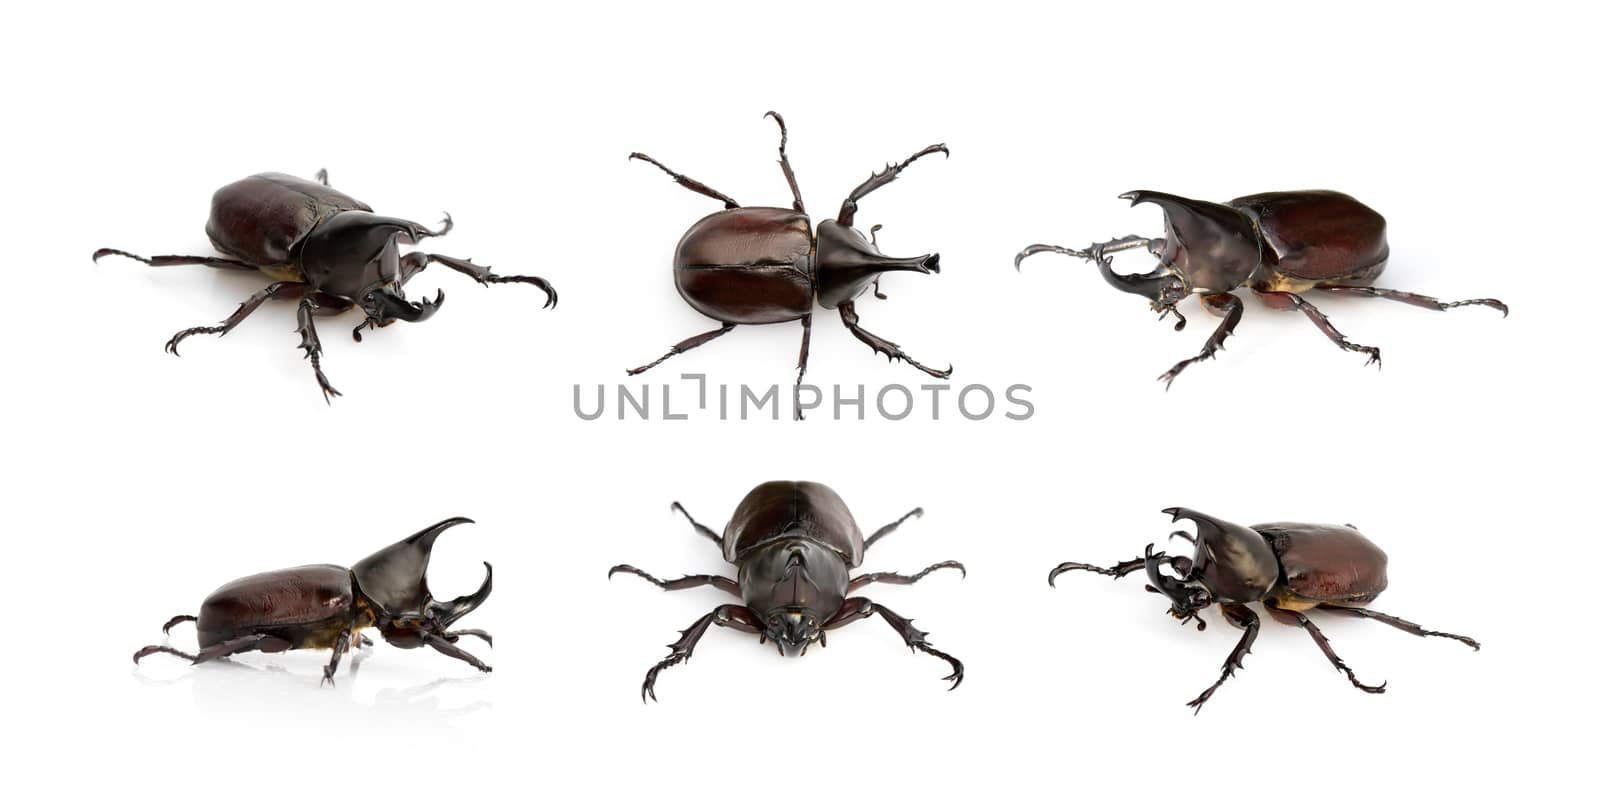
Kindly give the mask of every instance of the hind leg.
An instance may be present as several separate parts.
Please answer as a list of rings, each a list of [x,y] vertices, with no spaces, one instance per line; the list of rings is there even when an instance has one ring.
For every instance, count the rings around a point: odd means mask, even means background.
[[[133,655],[133,661],[137,664],[143,657],[156,653],[166,653],[186,659],[196,664],[242,652],[254,650],[271,653],[288,650],[292,645],[288,640],[264,634],[253,634],[235,638],[202,648],[197,654],[191,654],[169,646],[161,645],[146,646]]]
[[[160,267],[193,264],[201,264],[221,268],[239,270],[259,270],[254,266],[238,260],[214,257],[179,255],[160,255],[152,257],[145,257],[121,250],[109,248],[101,248],[94,252],[92,259],[96,262],[104,256],[120,256],[136,260],[151,266]]]
[[[1480,305],[1501,311],[1505,317],[1509,312],[1507,305],[1496,299],[1489,298],[1444,302],[1432,297],[1413,293],[1377,287],[1330,284],[1319,284],[1316,289],[1334,293],[1339,293],[1389,299],[1432,310],[1441,311],[1464,306]]]
[[[627,370],[627,374],[631,376],[640,374],[647,371],[672,357],[691,350],[726,334],[735,328],[735,323],[725,323],[721,328],[688,338],[670,347],[668,352],[649,364]]]

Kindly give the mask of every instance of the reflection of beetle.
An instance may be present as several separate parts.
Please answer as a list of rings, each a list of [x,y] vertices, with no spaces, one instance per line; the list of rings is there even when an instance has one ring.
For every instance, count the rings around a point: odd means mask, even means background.
[[[1351,197],[1332,191],[1316,190],[1254,194],[1219,204],[1150,191],[1134,191],[1121,196],[1135,204],[1150,201],[1162,207],[1166,217],[1166,238],[1155,240],[1131,235],[1079,251],[1045,244],[1030,245],[1014,258],[1018,269],[1023,258],[1039,252],[1056,252],[1095,261],[1103,277],[1120,290],[1144,296],[1163,317],[1168,311],[1178,316],[1178,330],[1186,324],[1175,306],[1190,294],[1200,295],[1205,308],[1224,317],[1198,356],[1179,362],[1160,377],[1168,384],[1189,365],[1214,356],[1242,318],[1243,304],[1231,291],[1247,285],[1272,309],[1299,309],[1327,336],[1344,350],[1367,353],[1369,363],[1381,363],[1378,348],[1349,342],[1318,308],[1300,295],[1313,289],[1342,294],[1385,298],[1435,310],[1480,304],[1508,313],[1506,305],[1494,298],[1444,302],[1427,296],[1370,286],[1385,268],[1389,255],[1384,217]],[[1161,259],[1157,268],[1140,276],[1114,273],[1109,253],[1143,247]]]
[[[613,566],[607,577],[619,572],[633,573],[668,591],[710,585],[740,598],[743,604],[724,604],[694,622],[671,647],[672,653],[648,671],[640,695],[654,699],[654,683],[660,670],[688,660],[701,637],[713,623],[760,636],[762,644],[771,638],[783,656],[802,656],[813,641],[826,645],[825,632],[879,613],[911,648],[941,658],[953,666],[951,690],[961,683],[965,669],[959,660],[933,648],[911,621],[868,599],[846,595],[869,583],[913,584],[932,571],[949,568],[966,571],[960,562],[946,561],[932,565],[913,575],[874,573],[849,578],[848,571],[860,565],[867,549],[910,517],[922,515],[919,507],[865,539],[847,507],[834,489],[814,482],[773,481],[756,486],[740,503],[722,535],[695,521],[677,502],[672,507],[689,519],[695,530],[721,547],[725,560],[738,566],[738,581],[716,575],[698,575],[663,581],[630,565]]]
[[[528,276],[501,276],[469,261],[419,251],[400,256],[398,246],[445,234],[454,226],[447,215],[438,233],[411,221],[372,214],[370,206],[328,186],[326,170],[313,181],[278,173],[258,174],[220,188],[214,195],[206,233],[216,248],[230,257],[180,256],[143,257],[107,247],[94,252],[94,260],[110,254],[130,257],[154,266],[194,264],[259,272],[276,280],[251,296],[219,326],[183,329],[168,341],[165,349],[176,356],[178,343],[192,334],[226,334],[269,299],[299,300],[298,333],[325,398],[341,394],[329,384],[320,367],[321,347],[312,319],[315,314],[336,314],[358,305],[367,317],[352,333],[358,343],[363,329],[386,326],[398,319],[417,323],[430,317],[443,302],[442,289],[433,301],[409,302],[402,286],[433,261],[470,276],[481,284],[518,282],[536,285],[548,295],[546,307],[555,305],[556,294],[545,279]]]
[[[1061,563],[1049,574],[1050,585],[1064,571],[1085,570],[1118,578],[1137,571],[1145,571],[1151,582],[1147,589],[1165,595],[1173,602],[1169,613],[1185,623],[1194,618],[1202,631],[1206,626],[1198,611],[1215,603],[1230,623],[1244,630],[1244,635],[1226,661],[1220,679],[1187,705],[1198,710],[1239,667],[1250,650],[1259,629],[1259,617],[1245,605],[1259,600],[1279,622],[1304,627],[1335,668],[1346,675],[1352,685],[1368,693],[1382,693],[1386,685],[1368,686],[1359,681],[1304,612],[1312,608],[1375,619],[1414,635],[1452,638],[1478,650],[1479,644],[1469,637],[1426,630],[1414,623],[1365,608],[1387,587],[1386,554],[1351,526],[1278,522],[1245,527],[1184,508],[1167,508],[1174,521],[1190,518],[1199,530],[1197,539],[1182,531],[1172,533],[1195,544],[1194,558],[1155,553],[1149,544],[1143,557],[1105,568],[1079,563]],[[1161,573],[1162,564],[1171,565],[1178,578]]]
[[[331,683],[341,657],[354,644],[371,644],[359,636],[362,629],[377,628],[389,644],[408,649],[428,646],[488,673],[492,668],[455,645],[461,636],[473,636],[492,643],[491,635],[481,630],[451,630],[451,625],[483,603],[492,590],[492,567],[486,562],[486,578],[476,592],[450,601],[435,601],[427,585],[426,574],[433,544],[444,530],[472,520],[458,517],[440,522],[365,558],[350,568],[334,565],[311,565],[247,576],[222,586],[205,599],[198,616],[179,615],[166,622],[164,632],[185,621],[196,621],[200,651],[195,655],[164,645],[147,646],[134,654],[134,661],[157,652],[173,654],[196,664],[246,651],[279,652],[292,649],[332,649],[332,658],[324,669],[324,681]]]
[[[928,154],[949,151],[943,144],[933,145],[871,177],[855,189],[842,204],[836,220],[821,221],[814,233],[786,154],[787,131],[781,115],[769,111],[780,127],[779,162],[793,194],[793,208],[743,207],[726,195],[669,169],[647,155],[634,153],[629,157],[654,164],[686,188],[724,203],[726,209],[702,218],[686,232],[677,247],[673,266],[679,294],[697,311],[723,323],[721,328],[683,340],[654,362],[628,371],[631,376],[643,373],[668,358],[716,339],[739,325],[802,321],[803,332],[797,379],[804,376],[808,356],[813,300],[825,309],[838,308],[844,325],[862,342],[892,360],[900,359],[933,377],[948,378],[952,370],[932,370],[906,355],[898,346],[859,327],[854,301],[872,287],[876,293],[877,278],[889,271],[939,272],[938,254],[906,258],[885,257],[876,247],[876,225],[870,240],[852,227],[858,200],[892,181],[911,163]]]

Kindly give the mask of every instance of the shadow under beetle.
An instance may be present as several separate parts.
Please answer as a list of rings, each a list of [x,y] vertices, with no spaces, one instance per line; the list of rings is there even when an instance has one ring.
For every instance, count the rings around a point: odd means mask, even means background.
[[[1165,509],[1175,523],[1183,518],[1195,522],[1197,537],[1181,530],[1170,534],[1195,544],[1194,557],[1170,556],[1148,544],[1142,557],[1105,568],[1067,561],[1052,569],[1048,579],[1053,588],[1058,574],[1079,569],[1118,578],[1143,570],[1151,582],[1145,590],[1164,595],[1173,603],[1168,613],[1185,624],[1194,619],[1201,631],[1207,626],[1198,611],[1215,604],[1229,623],[1245,633],[1224,663],[1220,679],[1187,704],[1197,711],[1229,677],[1239,670],[1259,631],[1259,617],[1246,604],[1259,601],[1278,622],[1304,628],[1335,668],[1357,688],[1368,693],[1384,693],[1386,683],[1373,687],[1360,682],[1305,612],[1313,608],[1373,619],[1415,635],[1453,638],[1477,650],[1480,644],[1469,637],[1427,630],[1414,623],[1366,608],[1387,586],[1387,555],[1352,526],[1279,522],[1242,526],[1182,507]],[[1161,572],[1162,565],[1170,566],[1177,578]]]
[[[727,195],[672,170],[647,155],[635,152],[629,156],[655,165],[687,189],[724,203],[725,209],[702,218],[687,231],[678,244],[673,261],[677,290],[694,309],[722,323],[720,328],[682,340],[656,361],[627,371],[635,376],[680,353],[696,348],[731,331],[735,326],[800,321],[803,329],[796,384],[801,383],[807,366],[814,301],[825,309],[838,309],[844,325],[856,338],[893,361],[899,359],[934,377],[949,378],[952,369],[932,370],[904,353],[899,346],[860,327],[854,301],[871,288],[879,299],[887,297],[877,290],[879,276],[892,271],[939,272],[939,254],[902,258],[887,257],[876,248],[876,225],[868,238],[852,227],[859,199],[895,180],[909,164],[935,151],[949,155],[946,145],[934,144],[870,177],[844,199],[836,220],[823,220],[813,232],[794,173],[786,156],[787,130],[781,114],[769,112],[780,128],[779,163],[793,195],[793,208],[743,207]]]
[[[1331,293],[1384,298],[1439,311],[1461,306],[1483,305],[1508,313],[1506,304],[1490,298],[1448,302],[1418,294],[1371,286],[1388,262],[1385,218],[1346,194],[1323,190],[1259,193],[1220,204],[1151,191],[1134,191],[1120,196],[1136,205],[1149,200],[1165,212],[1166,238],[1123,237],[1079,251],[1047,244],[1029,245],[1014,258],[1018,270],[1024,257],[1043,252],[1055,252],[1094,261],[1112,287],[1147,298],[1162,318],[1170,312],[1177,317],[1176,331],[1187,325],[1176,306],[1190,294],[1199,295],[1206,309],[1224,318],[1197,356],[1180,361],[1159,378],[1168,385],[1189,365],[1214,357],[1242,318],[1243,302],[1231,291],[1248,285],[1268,307],[1283,310],[1297,309],[1341,349],[1368,354],[1368,364],[1382,364],[1378,348],[1350,342],[1319,309],[1300,294],[1316,289]],[[1139,275],[1118,274],[1111,269],[1111,253],[1142,247],[1161,260],[1155,269]]]
[[[401,256],[398,247],[448,233],[454,225],[447,213],[440,231],[432,231],[412,221],[372,214],[372,207],[330,187],[325,169],[312,181],[280,173],[256,174],[223,187],[214,194],[206,232],[214,247],[228,257],[165,255],[148,258],[108,247],[95,251],[94,260],[110,254],[132,258],[153,266],[200,264],[218,268],[256,271],[275,280],[246,299],[234,313],[217,326],[194,327],[179,332],[166,343],[165,350],[177,356],[179,342],[194,334],[226,334],[268,300],[299,300],[297,332],[325,399],[342,394],[332,387],[321,368],[322,348],[312,319],[316,315],[334,315],[359,305],[367,318],[352,331],[356,343],[362,340],[361,330],[386,326],[397,320],[420,322],[432,316],[445,299],[441,289],[434,300],[407,301],[402,286],[434,261],[483,283],[528,283],[547,294],[546,308],[554,306],[558,297],[546,279],[529,276],[500,276],[468,260],[417,251]]]
[[[957,561],[938,562],[913,575],[882,572],[849,577],[848,571],[861,565],[866,550],[909,518],[923,514],[919,507],[865,538],[849,510],[835,490],[815,482],[773,481],[756,486],[740,503],[722,535],[695,521],[679,503],[672,503],[673,510],[683,513],[696,531],[720,546],[725,560],[738,567],[737,581],[718,575],[692,575],[664,581],[630,565],[613,566],[607,578],[619,572],[634,574],[668,591],[708,585],[740,598],[743,604],[724,604],[692,623],[670,647],[672,653],[647,671],[640,697],[654,700],[655,679],[663,669],[687,661],[702,636],[712,624],[758,635],[763,644],[771,639],[782,656],[802,656],[813,641],[826,647],[826,632],[878,613],[910,647],[947,661],[954,671],[944,678],[954,690],[965,677],[961,661],[932,647],[910,620],[866,598],[847,595],[873,582],[908,585],[939,569],[966,571]]]
[[[473,636],[492,644],[491,634],[477,629],[452,630],[450,626],[485,602],[492,589],[492,567],[485,561],[486,577],[477,592],[448,601],[435,601],[428,587],[426,574],[433,544],[446,529],[472,520],[458,516],[438,523],[374,553],[349,568],[330,564],[302,566],[247,576],[223,585],[205,599],[198,614],[173,616],[162,628],[165,633],[181,622],[196,621],[200,650],[194,655],[166,645],[148,645],[134,654],[134,663],[157,651],[179,656],[196,664],[246,651],[279,652],[294,649],[332,649],[332,657],[324,669],[324,683],[332,683],[342,656],[354,645],[371,645],[371,641],[361,637],[362,630],[375,627],[389,644],[407,649],[427,646],[487,673],[492,668],[456,645],[460,637]]]

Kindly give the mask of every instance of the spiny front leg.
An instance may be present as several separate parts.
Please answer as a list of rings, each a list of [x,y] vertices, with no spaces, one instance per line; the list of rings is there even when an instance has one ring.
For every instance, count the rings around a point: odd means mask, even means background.
[[[1242,660],[1250,652],[1260,627],[1259,617],[1246,606],[1239,604],[1228,604],[1220,606],[1223,614],[1231,624],[1244,630],[1241,639],[1225,661],[1221,675],[1216,682],[1186,705],[1195,709],[1195,715],[1223,683],[1243,667]]]
[[[685,662],[691,657],[695,647],[712,623],[754,634],[761,634],[761,625],[755,614],[743,605],[729,604],[720,606],[703,616],[680,633],[680,639],[669,645],[670,653],[663,660],[649,669],[641,687],[641,699],[647,703],[656,699],[654,688],[659,673],[669,667]]]
[[[887,356],[891,362],[900,360],[927,374],[940,379],[948,379],[953,371],[953,366],[942,370],[936,370],[926,366],[907,355],[898,345],[875,335],[861,327],[853,301],[839,303],[838,307],[843,323],[857,339],[868,345],[876,353],[881,353]]]
[[[1203,300],[1210,308],[1227,312],[1217,328],[1209,338],[1198,355],[1179,362],[1158,378],[1165,383],[1169,390],[1174,379],[1191,364],[1212,358],[1223,349],[1224,340],[1232,334],[1242,318],[1243,304],[1238,297],[1228,293],[1206,295]]]
[[[550,283],[541,277],[520,275],[494,275],[489,268],[472,263],[470,259],[459,259],[438,254],[413,252],[406,257],[424,256],[428,262],[436,262],[472,278],[482,285],[513,283],[530,284],[540,289],[548,296],[543,308],[553,308],[557,303],[558,297]]]
[[[957,561],[951,560],[930,565],[914,575],[906,575],[890,572],[881,572],[860,575],[850,580],[848,584],[847,593],[869,584],[880,582],[887,584],[908,585],[913,584],[932,572],[943,569],[955,569],[960,571],[964,580],[967,572],[964,565]]]
[[[301,343],[298,347],[305,351],[305,358],[310,360],[314,373],[325,399],[331,405],[331,396],[343,396],[331,386],[321,368],[321,360],[322,348],[314,326],[313,315],[320,308],[314,297],[309,295],[301,300],[298,310],[298,325],[297,330],[301,337]]]
[[[880,614],[909,647],[946,661],[952,667],[952,673],[941,679],[951,682],[950,691],[959,686],[964,679],[964,666],[960,660],[935,648],[926,641],[927,634],[915,628],[911,621],[883,606],[863,597],[851,597],[845,601],[837,613],[824,624],[823,631],[836,629],[875,614]]]
[[[937,152],[943,153],[948,159],[949,149],[942,143],[927,147],[898,164],[887,165],[883,171],[875,173],[850,193],[843,203],[836,219],[839,224],[847,227],[851,226],[860,200],[874,191],[895,180],[904,169],[912,163],[925,156]]]
[[[635,567],[625,564],[619,564],[608,570],[608,579],[618,572],[633,574],[667,591],[680,590],[708,585],[733,595],[740,596],[741,592],[737,583],[729,578],[717,575],[690,575],[671,580],[663,580]]]
[[[1130,235],[1102,243],[1094,243],[1082,250],[1078,250],[1050,244],[1035,244],[1027,246],[1014,257],[1014,267],[1019,271],[1023,259],[1038,253],[1057,253],[1098,263],[1103,262],[1108,266],[1111,261],[1110,254],[1141,247],[1159,257],[1166,242],[1162,239],[1152,239],[1134,235]]]
[[[475,656],[458,647],[453,640],[447,637],[425,632],[421,632],[421,638],[429,647],[447,656],[463,661],[484,673],[491,673],[493,668]]]
[[[1051,587],[1055,587],[1055,581],[1058,576],[1069,571],[1082,570],[1119,579],[1133,572],[1145,570],[1146,559],[1142,557],[1128,561],[1117,563],[1113,567],[1105,568],[1085,563],[1063,562],[1052,569],[1048,577],[1048,582]]]

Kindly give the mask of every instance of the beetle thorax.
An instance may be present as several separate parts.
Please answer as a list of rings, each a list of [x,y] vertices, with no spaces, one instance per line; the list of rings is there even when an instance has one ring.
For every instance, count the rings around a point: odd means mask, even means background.
[[[839,552],[813,539],[797,536],[782,536],[750,551],[739,564],[739,583],[746,605],[767,623],[770,635],[800,620],[808,620],[816,631],[820,631],[821,625],[838,611],[843,603],[848,585],[848,566]]]

